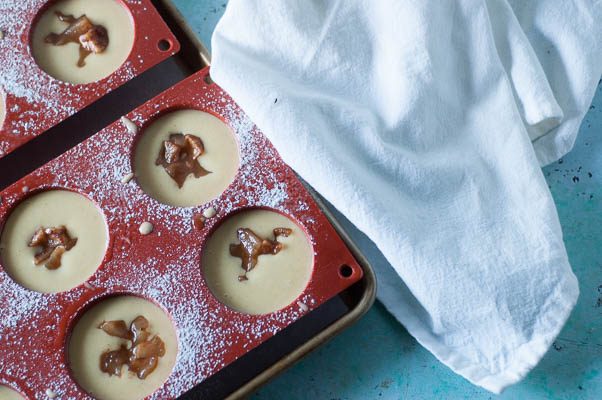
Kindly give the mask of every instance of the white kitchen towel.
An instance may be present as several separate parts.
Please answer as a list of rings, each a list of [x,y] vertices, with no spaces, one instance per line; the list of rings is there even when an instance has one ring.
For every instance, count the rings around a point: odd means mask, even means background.
[[[528,5],[502,0],[308,0],[268,1],[231,0],[214,34],[212,77],[235,99],[275,145],[286,162],[374,241],[392,266],[377,265],[380,299],[418,341],[449,367],[476,384],[496,393],[521,379],[537,364],[565,323],[578,297],[578,284],[569,264],[554,204],[538,164],[558,158],[570,148],[601,73],[600,2],[534,0]]]

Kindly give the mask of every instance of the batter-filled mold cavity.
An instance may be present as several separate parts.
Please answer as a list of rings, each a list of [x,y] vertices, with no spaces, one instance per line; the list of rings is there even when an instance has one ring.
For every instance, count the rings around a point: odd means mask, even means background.
[[[51,293],[66,291],[84,283],[96,270],[103,260],[108,244],[108,231],[103,214],[95,204],[83,195],[67,190],[50,190],[34,194],[17,205],[8,217],[0,238],[0,258],[5,271],[18,283],[26,288],[40,292]]]
[[[17,391],[7,386],[0,384],[0,399],[5,400],[26,400],[26,398]]]
[[[168,113],[151,122],[142,132],[136,146],[134,158],[134,169],[137,181],[146,193],[160,202],[171,206],[188,207],[204,204],[220,195],[230,184],[236,175],[240,161],[237,141],[229,127],[218,118],[206,112],[195,110],[180,110]]]
[[[128,57],[132,49],[134,41],[134,27],[130,12],[120,0],[60,0],[43,9],[36,20],[31,37],[31,46],[33,55],[40,68],[58,80],[76,84],[85,84],[100,80],[110,75],[120,67]]]
[[[230,216],[212,233],[206,244],[202,257],[202,266],[206,281],[213,294],[224,304],[240,312],[248,314],[265,314],[279,310],[292,303],[305,289],[311,277],[313,266],[313,248],[304,230],[289,218],[277,212],[260,209],[253,209],[240,212]]]
[[[150,395],[163,385],[171,373],[176,361],[178,350],[177,332],[170,317],[158,306],[152,302],[136,296],[121,295],[102,299],[85,310],[76,321],[69,340],[68,349],[69,364],[72,375],[78,384],[93,397],[100,400],[142,399]]]

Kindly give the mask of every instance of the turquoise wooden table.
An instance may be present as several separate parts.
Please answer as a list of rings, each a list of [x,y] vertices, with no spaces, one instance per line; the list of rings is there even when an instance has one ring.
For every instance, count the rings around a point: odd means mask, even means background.
[[[493,395],[472,385],[440,363],[414,340],[378,301],[361,321],[255,393],[254,399],[362,399],[572,399],[602,399],[602,84],[599,84],[593,104],[585,118],[574,150],[560,161],[543,169],[557,206],[571,263],[580,283],[581,295],[571,318],[546,356],[524,381],[508,389],[500,396]],[[209,46],[212,32],[226,6],[227,1],[201,0],[174,0],[204,43]],[[373,264],[387,262],[369,239],[345,220],[345,226]]]

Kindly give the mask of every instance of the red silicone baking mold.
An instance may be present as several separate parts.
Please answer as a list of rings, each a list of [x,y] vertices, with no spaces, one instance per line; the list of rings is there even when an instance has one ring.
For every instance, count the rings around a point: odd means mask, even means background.
[[[110,234],[110,243],[103,263],[89,281],[69,291],[57,294],[41,294],[21,287],[6,274],[0,261],[0,362],[0,380],[36,398],[49,389],[60,395],[61,399],[86,397],[69,373],[66,349],[70,329],[81,312],[97,300],[119,293],[137,295],[150,299],[164,308],[172,318],[179,335],[179,354],[172,374],[164,385],[150,397],[160,399],[176,397],[260,344],[313,309],[362,278],[362,270],[308,192],[269,142],[222,89],[206,80],[210,71],[206,68],[158,96],[118,121],[66,153],[35,171],[0,193],[0,229],[12,209],[27,196],[42,190],[63,188],[79,192],[95,202],[105,215]],[[268,208],[287,215],[304,228],[314,248],[314,268],[310,282],[302,294],[291,305],[271,314],[256,316],[242,314],[223,305],[211,293],[203,279],[201,256],[204,243],[224,219],[237,212],[252,208]],[[132,157],[137,139],[149,123],[166,112],[184,108],[198,109],[216,115],[230,126],[239,144],[241,164],[234,182],[216,199],[202,206],[183,208],[164,205],[145,194],[135,181],[123,183],[121,179],[132,171]],[[218,210],[216,216],[207,220],[202,231],[193,228],[193,217],[210,206]],[[146,221],[153,223],[154,230],[148,237],[138,233],[139,225]],[[141,129],[131,129],[131,120]]]
[[[39,12],[55,1],[41,0],[1,0],[0,5],[0,29],[3,37],[0,41],[0,96],[5,93],[6,118],[3,125],[0,120],[0,157],[2,157],[70,116],[76,113],[111,91],[179,51],[179,44],[152,4],[150,0],[119,0],[128,8],[133,20],[135,36],[131,53],[125,62],[110,76],[90,84],[73,84],[60,81],[50,76],[39,67],[33,57],[29,45],[31,28]],[[164,50],[159,49],[159,43],[168,47]]]

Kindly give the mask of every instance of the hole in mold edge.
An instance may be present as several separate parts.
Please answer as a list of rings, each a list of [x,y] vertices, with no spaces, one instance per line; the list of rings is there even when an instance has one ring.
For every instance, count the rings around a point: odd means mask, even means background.
[[[339,274],[341,277],[346,279],[352,277],[352,276],[354,273],[354,272],[353,268],[348,265],[345,264],[339,267]]]
[[[168,39],[162,39],[158,41],[157,46],[158,49],[163,52],[169,51],[173,46],[173,43]]]

